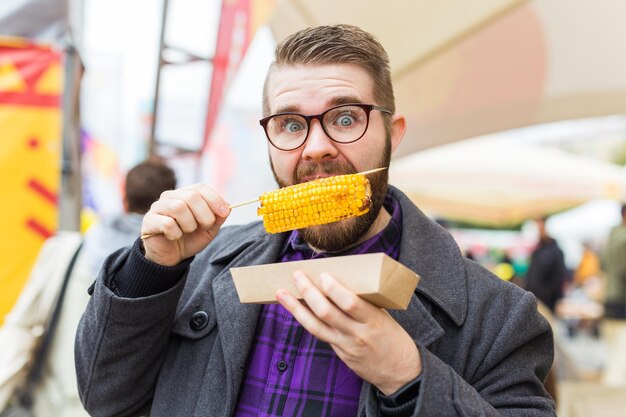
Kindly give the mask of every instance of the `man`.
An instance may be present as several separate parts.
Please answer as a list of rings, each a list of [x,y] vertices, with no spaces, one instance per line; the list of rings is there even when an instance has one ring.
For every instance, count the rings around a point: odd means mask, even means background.
[[[563,287],[567,274],[567,270],[564,261],[564,256],[556,241],[548,234],[546,227],[546,218],[536,219],[539,235],[538,243],[532,254],[526,277],[526,289],[530,291],[550,309],[554,314],[556,303],[563,295]]]
[[[78,396],[75,371],[71,365],[74,361],[73,348],[76,331],[80,317],[88,301],[86,290],[93,282],[96,277],[104,259],[112,252],[132,243],[140,232],[143,216],[164,191],[176,188],[175,172],[162,162],[151,160],[138,164],[127,172],[123,190],[123,212],[115,214],[92,227],[84,237],[84,242],[73,268],[65,295],[62,301],[62,308],[45,361],[44,369],[33,393],[32,412],[34,416],[48,417],[87,416]],[[15,374],[9,379],[0,378],[0,410],[17,385],[22,385],[28,370],[25,364],[33,360],[33,350],[18,342],[35,333],[38,328],[45,328],[50,316],[69,263],[82,239],[78,232],[62,232],[49,239],[41,250],[28,282],[13,310],[0,330],[0,340],[10,340],[14,343],[0,343],[0,369],[15,369]]]
[[[369,214],[335,223],[268,236],[260,223],[220,229],[230,212],[226,201],[208,186],[199,184],[163,194],[143,220],[142,234],[156,234],[106,260],[77,336],[77,365],[82,402],[94,416],[130,416],[148,412],[154,416],[297,416],[512,415],[539,416],[554,415],[554,405],[542,386],[553,357],[552,337],[547,323],[537,314],[533,295],[498,279],[474,263],[464,260],[449,233],[425,217],[399,190],[387,186],[387,173],[371,174],[373,200]],[[359,172],[389,165],[391,152],[399,145],[405,130],[405,118],[396,113],[386,52],[370,34],[349,25],[310,28],[292,35],[277,47],[275,63],[271,66],[264,86],[264,120],[271,166],[278,184],[284,186],[333,175]],[[322,275],[319,288],[304,274],[295,273],[293,278],[304,299],[302,304],[284,289],[277,292],[278,305],[242,305],[239,300],[228,268],[234,267],[369,252],[385,252],[423,277],[407,310],[385,312],[354,295],[332,278],[332,271]]]
[[[603,267],[606,273],[605,308],[605,317],[622,319],[626,318],[626,213],[626,204],[621,207],[622,220],[621,224],[613,228],[609,236],[602,258]]]

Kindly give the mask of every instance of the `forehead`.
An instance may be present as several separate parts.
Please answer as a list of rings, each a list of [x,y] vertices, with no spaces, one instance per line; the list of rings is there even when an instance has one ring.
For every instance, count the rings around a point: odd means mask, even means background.
[[[266,93],[271,114],[281,111],[292,111],[313,112],[322,111],[326,108],[337,103],[345,103],[347,99],[352,99],[356,102],[373,103],[373,80],[365,69],[353,64],[329,64],[327,65],[311,65],[279,66],[275,67],[269,76]]]

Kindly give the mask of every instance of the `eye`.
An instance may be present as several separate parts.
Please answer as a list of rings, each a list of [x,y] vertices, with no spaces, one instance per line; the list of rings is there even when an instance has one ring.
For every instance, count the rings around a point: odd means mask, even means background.
[[[341,127],[348,127],[352,126],[355,120],[354,116],[346,114],[343,114],[338,117],[337,122]]]
[[[330,110],[325,117],[325,122],[328,128],[336,130],[351,130],[360,127],[365,121],[366,117],[361,108],[353,106],[343,106]]]
[[[289,122],[286,127],[289,132],[297,132],[301,130],[302,128],[303,127],[299,124],[295,122]]]
[[[298,119],[292,118],[286,118],[282,120],[281,127],[281,131],[283,131],[289,133],[296,133],[300,132],[305,129],[305,127],[302,121]]]

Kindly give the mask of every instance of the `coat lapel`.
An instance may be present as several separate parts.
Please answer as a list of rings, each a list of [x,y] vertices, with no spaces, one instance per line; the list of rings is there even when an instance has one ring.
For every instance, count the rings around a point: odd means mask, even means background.
[[[464,323],[468,308],[466,275],[462,256],[457,244],[448,232],[428,218],[400,191],[390,186],[390,192],[401,204],[403,219],[403,223],[400,256],[400,262],[417,273],[422,278],[415,292],[423,295],[440,308],[459,326]]]
[[[427,348],[446,333],[421,301],[417,294],[424,296],[435,305],[440,308],[459,326],[465,321],[467,310],[467,289],[465,272],[461,255],[456,243],[449,233],[426,217],[405,195],[393,186],[389,186],[389,193],[400,203],[402,211],[402,236],[399,262],[419,274],[421,280],[406,310],[392,310],[388,313],[404,328],[417,344]],[[364,382],[360,396],[358,416],[365,415],[366,408],[370,410],[376,409],[376,400],[371,384]]]
[[[226,367],[227,385],[226,398],[232,400],[232,408],[242,380],[243,371],[249,350],[253,341],[261,305],[247,304],[241,304],[230,271],[230,267],[258,265],[277,262],[284,237],[283,235],[264,235],[252,243],[240,253],[233,253],[234,259],[212,282],[216,311],[216,319]],[[224,255],[224,250],[212,257],[217,259]]]

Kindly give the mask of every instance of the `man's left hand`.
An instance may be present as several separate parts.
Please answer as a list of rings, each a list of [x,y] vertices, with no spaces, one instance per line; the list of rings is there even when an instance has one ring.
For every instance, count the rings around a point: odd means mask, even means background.
[[[296,287],[303,297],[304,304],[286,290],[278,290],[275,297],[295,318],[306,330],[316,337],[330,344],[339,357],[358,375],[375,386],[385,395],[393,394],[404,385],[418,376],[422,370],[420,353],[410,336],[386,311],[373,305],[359,297],[345,287],[329,274],[320,274],[319,286],[315,285],[304,273],[297,271],[293,276]]]

